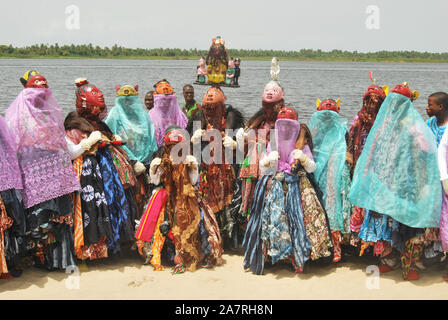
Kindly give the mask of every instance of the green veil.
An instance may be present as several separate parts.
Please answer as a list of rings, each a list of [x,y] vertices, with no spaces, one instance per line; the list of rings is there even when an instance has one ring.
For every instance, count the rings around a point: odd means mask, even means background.
[[[323,201],[329,220],[331,230],[346,233],[350,232],[349,225],[349,221],[351,213],[351,205],[348,199],[348,195],[350,184],[350,176],[349,169],[346,163],[346,154],[347,146],[345,138],[347,131],[347,120],[341,117],[337,112],[330,110],[322,110],[314,113],[310,119],[308,125],[311,132],[314,146],[313,151],[313,155],[316,166],[314,176],[319,187],[323,193]]]
[[[154,133],[154,126],[147,112],[140,101],[137,96],[121,96],[116,98],[114,107],[110,110],[105,122],[109,127],[113,133],[118,135],[127,143],[123,147],[131,160],[136,160],[146,164],[151,160],[152,155],[158,148]]]
[[[437,149],[436,142],[432,133],[423,120],[421,116],[414,108],[410,99],[398,93],[389,93],[382,105],[366,141],[364,148],[355,168],[350,194],[350,199],[354,205],[388,215],[401,223],[415,228],[438,227],[441,210],[442,194],[437,158]]]

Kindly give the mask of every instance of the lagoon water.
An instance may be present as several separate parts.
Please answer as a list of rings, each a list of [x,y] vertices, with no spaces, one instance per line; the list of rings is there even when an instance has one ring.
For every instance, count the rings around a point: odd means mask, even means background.
[[[341,98],[341,114],[351,121],[360,107],[363,92],[371,84],[367,72],[372,71],[379,85],[387,84],[391,87],[404,81],[408,81],[413,89],[420,91],[420,98],[413,104],[426,120],[425,110],[428,95],[437,91],[448,91],[448,64],[410,63],[323,62],[280,61],[280,80],[286,95],[286,103],[296,108],[299,112],[299,120],[307,122],[314,111],[316,98],[324,99],[329,98]],[[0,87],[0,113],[10,105],[22,88],[19,78],[29,69],[35,69],[45,75],[54,94],[62,108],[64,116],[70,111],[74,110],[75,95],[74,90],[74,80],[78,77],[86,77],[103,91],[108,108],[113,107],[115,98],[115,85],[139,85],[140,98],[143,100],[145,93],[152,88],[153,84],[163,78],[168,79],[177,93],[180,106],[184,103],[182,92],[183,85],[195,82],[197,60],[139,60],[77,59],[0,59],[0,73],[3,83]],[[261,96],[265,85],[270,79],[270,61],[242,61],[241,66],[240,88],[223,88],[228,103],[240,109],[247,118],[261,107]],[[196,100],[201,100],[208,86],[195,85]]]

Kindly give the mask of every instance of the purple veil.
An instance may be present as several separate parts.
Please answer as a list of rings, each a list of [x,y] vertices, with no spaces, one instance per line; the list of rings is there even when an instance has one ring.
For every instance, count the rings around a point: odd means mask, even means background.
[[[278,161],[278,171],[282,171],[290,173],[291,166],[294,162],[291,152],[295,149],[295,145],[299,135],[300,131],[300,124],[297,120],[285,119],[278,119],[275,124],[275,139],[277,146],[277,150],[280,157]]]
[[[28,208],[40,203],[53,199],[80,189],[80,184],[75,174],[68,152],[61,110],[50,89],[34,88],[28,88],[22,90],[5,113],[5,119],[15,140],[18,161],[21,172],[23,187],[22,194],[25,207]]]
[[[23,189],[21,175],[18,163],[16,151],[16,145],[14,140],[4,119],[0,116],[0,191],[11,189]]]
[[[184,129],[186,128],[188,122],[188,118],[182,111],[179,107],[177,100],[176,94],[168,95],[158,94],[154,96],[154,107],[149,111],[149,115],[154,125],[155,130],[155,134],[158,146],[159,148],[163,143],[163,137],[167,128],[171,125],[176,125]]]

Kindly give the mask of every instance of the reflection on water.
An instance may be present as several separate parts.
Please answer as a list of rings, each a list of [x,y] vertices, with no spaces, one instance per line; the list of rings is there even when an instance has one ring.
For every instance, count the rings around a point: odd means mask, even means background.
[[[420,98],[413,104],[426,120],[425,109],[428,95],[437,91],[448,91],[448,64],[376,63],[352,62],[320,62],[280,61],[281,72],[280,79],[285,91],[286,103],[297,109],[300,121],[307,121],[315,110],[315,99],[341,98],[341,114],[351,121],[360,107],[362,94],[369,85],[368,71],[372,71],[379,85],[387,84],[391,87],[404,81],[408,81],[413,89],[420,91]],[[196,60],[94,60],[72,59],[0,59],[0,72],[4,83],[0,88],[0,111],[4,111],[15,98],[22,88],[19,79],[28,69],[35,69],[45,75],[65,114],[74,109],[75,96],[74,89],[74,80],[78,77],[86,77],[103,91],[109,109],[113,107],[115,98],[115,86],[129,84],[133,86],[138,83],[142,102],[146,92],[152,89],[153,84],[163,78],[167,78],[176,90],[180,107],[184,102],[182,91],[183,86],[196,80]],[[270,61],[242,61],[241,69],[240,88],[224,88],[228,103],[240,109],[247,119],[261,106],[261,95],[265,84],[269,81]],[[195,85],[195,95],[197,100],[201,100],[208,87]]]

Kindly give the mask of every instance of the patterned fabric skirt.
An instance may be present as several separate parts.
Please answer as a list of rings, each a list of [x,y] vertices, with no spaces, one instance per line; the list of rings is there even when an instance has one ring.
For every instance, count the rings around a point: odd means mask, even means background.
[[[332,240],[327,217],[324,209],[311,182],[304,171],[299,171],[299,182],[301,201],[306,232],[307,237],[311,243],[312,247],[311,250],[311,259],[316,260],[320,258],[327,257],[331,255]]]
[[[104,184],[105,199],[108,207],[112,230],[112,236],[108,238],[108,248],[112,250],[112,253],[117,253],[120,249],[120,244],[126,242],[134,240],[134,221],[131,221],[131,212],[129,204],[125,194],[125,190],[122,184],[111,155],[106,149],[99,149],[96,154]]]
[[[91,155],[84,156],[80,181],[82,189],[81,194],[81,207],[83,219],[83,225],[84,245],[90,245],[97,244],[103,237],[112,238],[112,231],[108,207],[106,200],[102,175],[99,165],[95,156]]]

